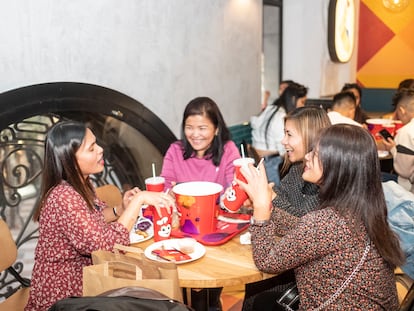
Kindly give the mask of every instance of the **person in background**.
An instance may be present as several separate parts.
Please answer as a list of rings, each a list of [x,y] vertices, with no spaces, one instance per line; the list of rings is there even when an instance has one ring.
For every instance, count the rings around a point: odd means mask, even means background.
[[[349,91],[351,92],[355,95],[356,103],[356,108],[355,113],[354,120],[365,127],[367,127],[366,120],[369,118],[367,113],[363,110],[361,106],[362,90],[360,86],[356,83],[347,83],[342,87],[341,92],[345,91]]]
[[[399,84],[398,89],[399,90],[403,88],[414,88],[414,80],[413,78],[410,78],[402,80]]]
[[[181,132],[182,139],[170,145],[165,155],[161,173],[161,176],[165,178],[165,188],[169,189],[177,183],[193,181],[205,181],[214,182],[222,185],[224,190],[231,185],[235,173],[233,162],[236,159],[240,158],[240,154],[235,144],[230,138],[230,133],[226,125],[222,115],[216,103],[211,99],[207,97],[197,97],[190,101],[185,108],[182,121]],[[221,305],[220,300],[221,288],[214,288],[197,291],[192,289],[191,296],[192,305],[197,311],[206,310],[207,300],[211,310],[221,310]]]
[[[285,89],[290,85],[296,83],[292,80],[283,80],[279,83],[279,87],[278,92],[279,96],[281,96]]]
[[[393,99],[395,107],[395,112],[398,120],[401,120],[403,127],[399,129],[394,138],[382,139],[382,142],[386,150],[390,151],[393,157],[393,164],[395,172],[398,174],[398,183],[407,190],[414,193],[414,88],[403,88],[398,90]]]
[[[175,204],[173,199],[167,194],[144,191],[135,188],[125,193],[122,206],[115,211],[97,198],[92,184],[88,175],[102,172],[104,168],[103,149],[96,143],[96,139],[92,131],[80,122],[65,121],[57,124],[47,134],[45,144],[44,165],[45,169],[42,178],[41,192],[39,202],[33,217],[35,221],[39,221],[39,239],[35,251],[35,262],[31,281],[30,296],[25,311],[45,311],[58,300],[71,296],[82,296],[82,275],[83,267],[92,264],[91,253],[96,250],[112,250],[115,243],[129,245],[129,233],[139,215],[141,204],[150,204],[155,206],[159,212],[160,207],[167,207],[171,213],[171,207]],[[104,216],[105,210],[110,212]]]
[[[246,191],[253,204],[253,220],[250,228],[254,261],[260,271],[277,274],[289,269],[294,269],[300,298],[299,310],[327,309],[332,310],[398,310],[398,300],[394,275],[394,268],[403,264],[405,259],[397,237],[388,225],[386,205],[380,179],[380,167],[376,144],[371,134],[363,128],[346,124],[337,124],[324,129],[311,150],[305,156],[306,161],[302,177],[308,182],[318,184],[320,188],[320,204],[317,211],[311,212],[302,217],[296,217],[271,204],[273,191],[265,175],[265,168],[262,163],[257,170],[253,165],[240,169],[248,183],[238,180],[240,187]],[[254,310],[278,310],[275,302],[276,298],[272,291],[261,296],[261,300],[256,300]],[[287,232],[280,240],[274,240],[279,232]]]
[[[328,109],[328,116],[332,124],[336,124],[341,123],[350,124],[358,126],[362,126],[358,122],[354,121],[354,119],[356,108],[356,100],[354,94],[351,92],[346,91],[336,94],[333,98],[331,108]]]
[[[277,207],[297,217],[301,217],[310,212],[318,209],[319,203],[319,190],[318,186],[304,180],[302,177],[304,166],[305,154],[311,150],[320,131],[325,128],[331,126],[329,119],[325,110],[321,108],[312,106],[298,108],[286,115],[284,122],[284,136],[282,140],[286,153],[282,169],[284,175],[279,186],[274,186],[272,190],[272,205]],[[256,300],[263,292],[270,291],[276,293],[295,283],[294,275],[281,278],[276,277],[263,281],[247,284],[245,294],[243,305],[243,311],[251,311]],[[278,219],[278,214],[271,214],[271,218]],[[282,230],[278,234],[283,235],[287,232]]]
[[[268,100],[269,100],[271,94],[269,90],[266,90],[263,95],[263,100],[261,106],[261,110],[259,111],[263,111],[266,108],[268,104]]]
[[[286,87],[281,96],[270,105],[258,116],[252,116],[250,120],[250,124],[252,128],[252,145],[260,158],[264,158],[269,180],[279,186],[280,181],[279,166],[283,161],[285,151],[281,142],[284,135],[284,116],[298,107],[303,107],[306,100],[307,88],[297,83],[292,82],[289,86]]]

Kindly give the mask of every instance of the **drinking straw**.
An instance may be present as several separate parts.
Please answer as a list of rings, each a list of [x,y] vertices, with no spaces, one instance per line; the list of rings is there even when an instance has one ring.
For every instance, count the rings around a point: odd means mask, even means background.
[[[156,177],[155,168],[155,163],[152,163],[152,172],[154,179]]]
[[[257,164],[256,169],[258,172],[259,170],[259,166],[263,163],[264,159],[265,158],[261,158],[260,162]]]
[[[265,158],[261,158],[260,162],[258,163],[256,167],[256,171],[258,172],[258,175],[260,175],[260,170],[259,166],[263,163],[264,159]]]
[[[241,150],[242,158],[245,158],[245,153],[243,144],[240,145]]]

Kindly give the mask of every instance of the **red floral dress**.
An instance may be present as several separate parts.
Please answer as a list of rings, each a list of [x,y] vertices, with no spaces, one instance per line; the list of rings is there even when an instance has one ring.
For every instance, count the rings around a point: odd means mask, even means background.
[[[50,193],[42,210],[39,223],[39,238],[35,253],[35,263],[32,277],[29,301],[25,311],[35,311],[46,310],[56,301],[69,296],[82,296],[82,273],[83,267],[91,264],[91,252],[98,249],[112,250],[115,243],[129,245],[129,232],[124,226],[116,222],[106,224],[102,211],[105,206],[103,202],[96,199],[96,210],[92,211],[88,208],[86,203],[73,187],[65,181],[54,188]]]

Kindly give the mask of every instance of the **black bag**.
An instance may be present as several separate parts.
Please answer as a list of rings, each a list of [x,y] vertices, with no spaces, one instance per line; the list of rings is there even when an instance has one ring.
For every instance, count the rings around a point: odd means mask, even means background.
[[[52,305],[49,311],[114,311],[112,310],[123,311],[137,310],[144,311],[194,311],[193,309],[180,302],[173,300],[162,294],[154,290],[141,287],[123,287],[123,288],[112,290],[93,297],[70,297],[61,300]]]
[[[290,285],[285,291],[280,294],[279,298],[276,299],[276,303],[279,309],[282,310],[286,310],[290,311],[293,310],[297,310],[299,306],[299,294],[296,282],[294,282],[290,284]]]
[[[245,300],[244,298],[242,311],[255,311],[270,310],[274,311],[285,310],[289,310],[285,305],[289,306],[293,310],[297,310],[299,306],[299,295],[297,289],[295,277],[293,270],[288,270],[272,278],[246,285]]]

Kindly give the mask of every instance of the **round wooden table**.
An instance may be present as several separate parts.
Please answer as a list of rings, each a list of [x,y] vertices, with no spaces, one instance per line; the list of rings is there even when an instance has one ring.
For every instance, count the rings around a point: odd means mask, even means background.
[[[190,262],[177,265],[180,287],[187,288],[213,288],[242,285],[266,279],[275,275],[260,272],[256,267],[252,258],[252,250],[251,245],[240,245],[239,234],[232,239],[224,244],[216,246],[205,246],[206,252],[204,256],[197,260]],[[144,249],[154,242],[152,239],[132,246]]]

